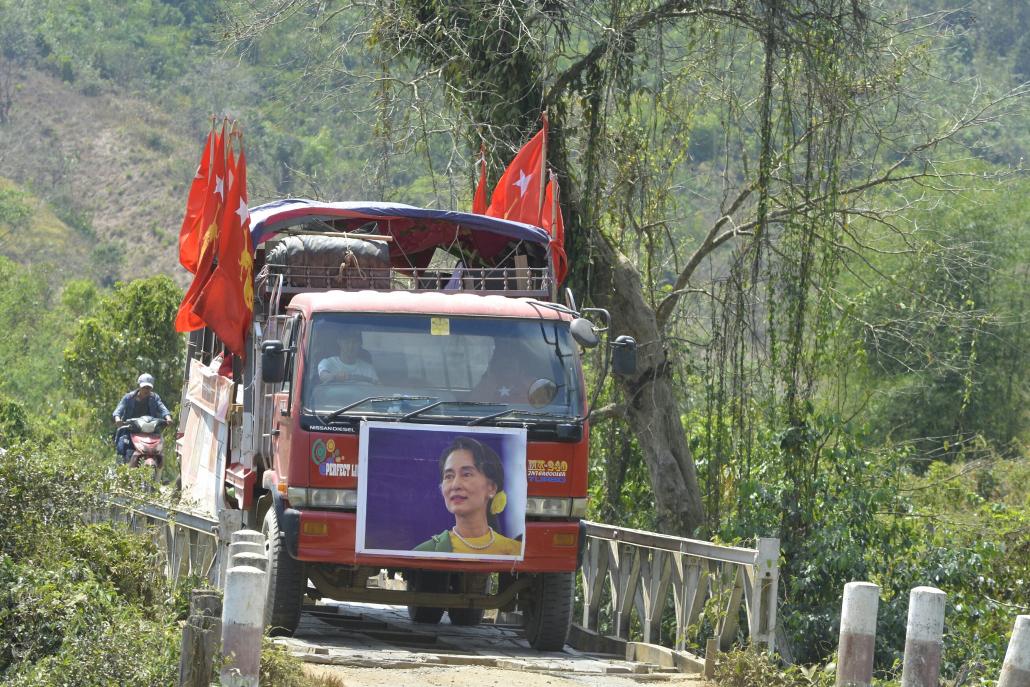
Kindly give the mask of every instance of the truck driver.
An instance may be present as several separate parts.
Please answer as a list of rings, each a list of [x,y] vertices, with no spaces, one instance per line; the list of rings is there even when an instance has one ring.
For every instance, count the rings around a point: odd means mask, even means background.
[[[318,372],[321,383],[338,382],[353,382],[378,383],[379,379],[375,369],[367,359],[368,353],[362,349],[362,339],[359,331],[348,329],[341,336],[338,341],[339,354],[321,360],[318,365]]]

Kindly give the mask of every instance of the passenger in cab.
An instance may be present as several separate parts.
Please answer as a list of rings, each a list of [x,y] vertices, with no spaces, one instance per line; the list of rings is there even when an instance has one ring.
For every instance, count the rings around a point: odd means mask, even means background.
[[[476,401],[511,404],[526,404],[529,400],[529,390],[534,381],[540,377],[537,362],[522,343],[510,337],[497,337],[494,342],[494,349],[485,372],[472,390],[472,398]]]

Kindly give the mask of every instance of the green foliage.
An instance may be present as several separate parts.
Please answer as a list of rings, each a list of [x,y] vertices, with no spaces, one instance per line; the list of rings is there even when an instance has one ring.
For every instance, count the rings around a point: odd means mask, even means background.
[[[0,377],[0,393],[18,402],[31,414],[37,414],[53,407],[61,382],[59,373],[61,353],[69,326],[68,316],[55,302],[56,291],[49,282],[45,270],[24,268],[0,256],[0,329],[4,334],[0,339],[0,366],[5,371]]]
[[[61,296],[61,302],[72,317],[80,318],[92,312],[99,298],[99,290],[93,282],[76,278],[65,283]]]
[[[153,687],[157,685],[175,685],[178,672],[178,645],[181,634],[177,626],[163,622],[159,616],[145,615],[135,608],[122,606],[116,609],[103,609],[109,615],[92,618],[97,624],[87,628],[76,626],[74,636],[66,635],[60,649],[31,663],[24,661],[4,684],[14,687],[94,687],[98,685],[116,684],[131,687]],[[91,609],[78,609],[84,615]]]
[[[273,687],[343,687],[343,681],[327,675],[316,677],[305,674],[303,670],[303,665],[299,659],[293,657],[285,646],[273,643],[268,636],[263,638],[259,683]]]
[[[949,594],[945,625],[944,675],[954,675],[964,668],[980,681],[996,679],[1016,615],[1026,612],[1030,588],[1030,496],[1026,488],[1030,474],[1030,465],[1024,460],[978,461],[964,465],[932,464],[923,477],[910,479],[900,490],[911,500],[913,518],[919,529],[918,545],[899,552],[892,566],[884,571],[882,580],[873,579],[886,587],[884,607],[901,616],[906,606],[908,590],[921,583],[936,586]],[[903,642],[900,630],[893,640]]]
[[[18,444],[8,448],[7,453],[0,458],[0,532],[4,533],[0,541],[0,553],[19,559],[30,557],[45,550],[53,541],[48,535],[51,528],[67,528],[83,524],[86,515],[100,505],[104,483],[94,462],[75,458],[76,450],[70,445],[56,444],[45,453],[30,444]]]
[[[174,320],[181,298],[181,292],[169,278],[160,276],[116,285],[112,292],[101,298],[92,315],[80,320],[64,354],[64,372],[66,384],[92,411],[102,427],[126,391],[134,387],[135,378],[144,371],[155,376],[155,390],[171,408],[178,397],[183,347],[182,337],[174,331]]]
[[[781,666],[776,661],[775,656],[763,651],[745,650],[734,650],[719,656],[716,666],[715,682],[722,687],[820,687],[831,687],[835,682],[835,673],[832,664],[825,667]]]
[[[16,231],[30,218],[32,211],[28,201],[29,197],[25,192],[12,188],[0,187],[0,240],[10,240],[10,234]]]
[[[880,428],[878,438],[915,442],[921,457],[942,455],[953,458],[963,452],[974,455],[985,447],[974,439],[985,439],[993,449],[1011,454],[1017,441],[1030,430],[1030,418],[1024,412],[1030,380],[1030,369],[1023,363],[1030,354],[1026,341],[1026,262],[1029,256],[1024,229],[1030,219],[1030,205],[1025,201],[1030,185],[1023,182],[995,192],[983,192],[981,201],[961,201],[913,216],[913,221],[932,226],[945,243],[927,241],[905,255],[880,260],[868,289],[856,296],[860,309],[855,318],[854,336],[862,341],[871,387],[878,393],[870,412],[871,425]]]
[[[0,397],[0,448],[28,438],[29,433],[27,416],[22,406],[14,401]]]
[[[178,627],[166,604],[168,593],[163,576],[156,571],[154,544],[149,538],[112,525],[89,523],[89,514],[99,511],[110,485],[84,446],[57,443],[42,449],[26,443],[14,446],[0,457],[0,602],[0,682],[9,685],[48,687],[111,684],[145,687],[173,684],[177,667]]]

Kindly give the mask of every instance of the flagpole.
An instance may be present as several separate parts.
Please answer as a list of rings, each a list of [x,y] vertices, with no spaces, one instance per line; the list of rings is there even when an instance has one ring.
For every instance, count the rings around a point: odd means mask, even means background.
[[[557,224],[558,210],[558,189],[555,172],[551,169],[549,177],[549,180],[552,185],[551,227],[550,231],[553,240],[555,237],[555,229]]]
[[[547,152],[548,117],[545,109],[542,113],[543,127],[543,134],[541,154],[540,181],[540,188],[538,210],[537,224],[540,224],[542,214],[547,178],[546,168]]]

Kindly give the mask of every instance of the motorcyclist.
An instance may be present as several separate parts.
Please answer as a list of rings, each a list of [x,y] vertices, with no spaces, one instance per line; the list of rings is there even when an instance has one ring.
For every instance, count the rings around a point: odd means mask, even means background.
[[[164,419],[166,423],[171,422],[171,414],[158,395],[153,390],[154,380],[153,376],[147,373],[143,373],[137,379],[138,388],[125,394],[119,403],[113,414],[114,421],[118,427],[115,438],[116,452],[123,463],[128,463],[131,457],[133,449],[128,427],[122,426],[123,421],[145,416],[159,417]]]

